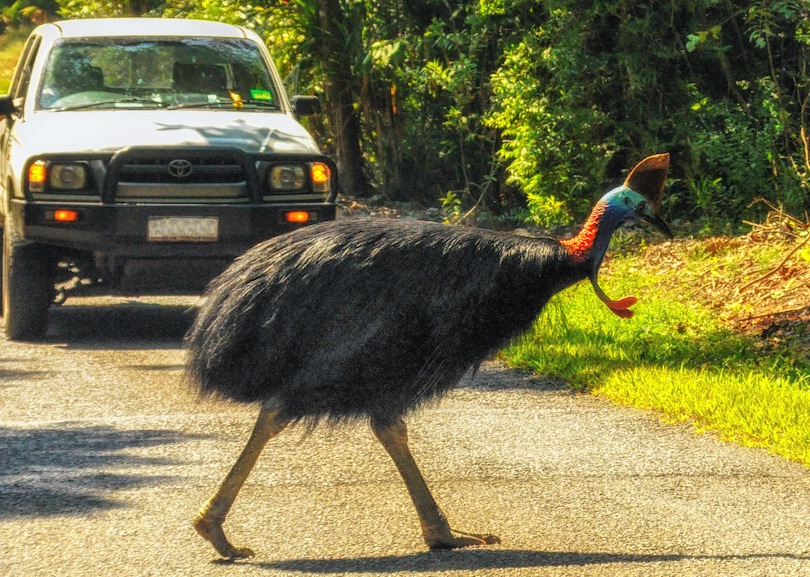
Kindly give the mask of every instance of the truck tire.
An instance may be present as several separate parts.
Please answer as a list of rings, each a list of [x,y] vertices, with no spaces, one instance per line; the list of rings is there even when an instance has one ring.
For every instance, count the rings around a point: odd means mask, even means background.
[[[3,315],[3,310],[4,300],[2,297],[3,278],[4,276],[3,271],[3,267],[2,263],[4,259],[3,260],[4,249],[3,251],[4,243],[0,238],[0,317],[4,316]],[[0,235],[4,235],[4,231],[0,231]]]
[[[48,319],[48,309],[53,300],[54,290],[54,281],[53,260],[45,246],[21,241],[12,223],[6,221],[3,233],[2,266],[2,297],[4,328],[5,335],[9,340],[24,341],[38,340],[43,337],[47,329]]]

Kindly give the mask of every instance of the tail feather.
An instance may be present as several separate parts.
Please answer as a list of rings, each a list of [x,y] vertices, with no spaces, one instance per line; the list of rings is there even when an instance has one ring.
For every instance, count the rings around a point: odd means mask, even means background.
[[[204,296],[204,301],[192,326],[185,337],[187,352],[185,377],[188,384],[194,388],[203,396],[217,396],[241,402],[254,402],[261,399],[256,395],[255,382],[258,373],[267,366],[267,359],[255,345],[259,339],[266,310],[279,295],[267,294],[284,289],[283,283],[268,283],[263,274],[257,274],[254,266],[241,257],[228,270],[210,284]]]

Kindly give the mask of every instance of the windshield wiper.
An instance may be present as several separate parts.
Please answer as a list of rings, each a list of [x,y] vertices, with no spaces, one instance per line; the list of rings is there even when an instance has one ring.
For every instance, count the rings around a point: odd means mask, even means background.
[[[228,100],[210,101],[199,101],[179,103],[166,107],[171,110],[187,108],[206,107],[218,107],[238,109],[248,107],[254,107],[278,110],[279,106],[275,103],[266,101],[254,100],[232,101]]]
[[[157,107],[164,107],[168,105],[162,102],[156,101],[150,98],[140,97],[124,97],[126,98],[109,99],[74,105],[69,105],[52,109],[56,111],[66,111],[83,109],[88,108],[93,108],[107,105],[123,103],[138,103],[151,104]]]

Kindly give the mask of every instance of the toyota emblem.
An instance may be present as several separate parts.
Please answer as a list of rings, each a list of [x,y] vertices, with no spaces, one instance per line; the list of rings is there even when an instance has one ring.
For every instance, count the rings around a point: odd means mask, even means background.
[[[190,176],[192,172],[192,163],[185,159],[176,159],[169,162],[167,167],[170,175],[177,178],[186,178]]]

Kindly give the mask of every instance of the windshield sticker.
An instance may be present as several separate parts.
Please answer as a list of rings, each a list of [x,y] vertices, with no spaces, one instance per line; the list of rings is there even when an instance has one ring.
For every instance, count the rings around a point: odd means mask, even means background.
[[[256,89],[251,89],[250,91],[251,99],[255,100],[264,101],[273,101],[272,93],[268,90]]]

